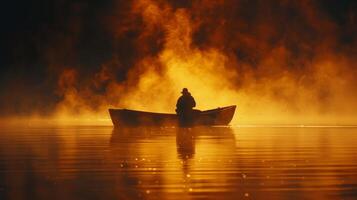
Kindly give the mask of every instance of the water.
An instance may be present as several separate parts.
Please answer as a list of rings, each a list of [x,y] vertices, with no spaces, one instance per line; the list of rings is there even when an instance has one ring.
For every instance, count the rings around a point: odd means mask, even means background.
[[[115,130],[111,127],[90,126],[64,127],[3,127],[0,131],[0,199],[168,199],[357,199],[357,127],[220,127],[183,129],[169,128],[123,129]]]

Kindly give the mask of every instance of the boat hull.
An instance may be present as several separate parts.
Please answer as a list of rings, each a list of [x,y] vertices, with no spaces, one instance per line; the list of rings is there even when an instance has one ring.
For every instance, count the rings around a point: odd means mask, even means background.
[[[178,126],[179,124],[178,116],[176,114],[160,113],[156,113],[139,111],[124,109],[109,109],[109,113],[114,126],[116,127],[125,126]],[[229,106],[210,110],[203,111],[199,111],[194,115],[194,119],[193,126],[199,126],[224,125],[228,125],[233,118],[236,107],[234,104],[233,106]]]

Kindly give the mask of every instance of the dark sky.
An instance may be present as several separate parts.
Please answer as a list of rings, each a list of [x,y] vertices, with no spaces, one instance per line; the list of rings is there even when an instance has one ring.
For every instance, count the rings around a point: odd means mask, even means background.
[[[150,35],[145,46],[151,47],[147,49],[140,49],[135,41],[141,32],[140,25],[140,18],[134,18],[134,21],[128,21],[128,13],[130,9],[131,1],[121,0],[114,1],[110,0],[93,1],[75,0],[38,0],[32,1],[14,0],[3,2],[0,8],[1,30],[0,36],[1,40],[0,55],[0,105],[1,115],[21,114],[28,114],[34,111],[46,114],[50,112],[53,107],[61,98],[56,91],[58,75],[65,68],[72,67],[79,71],[82,77],[87,77],[99,70],[101,64],[111,62],[116,59],[120,62],[113,72],[118,82],[125,80],[127,71],[139,58],[148,54],[156,54],[160,50],[162,43],[158,42],[149,43],[155,41],[159,41],[163,33],[159,31],[155,35]],[[356,24],[356,0],[316,0],[317,9],[332,22],[337,25],[338,43],[342,45],[337,46],[353,56],[353,52],[348,50],[355,48],[356,40],[356,28],[350,26]],[[241,0],[237,18],[245,17],[249,19],[258,14],[256,5],[267,4],[275,4],[280,1]],[[218,45],[208,39],[209,25],[201,27],[194,35],[194,41],[199,48],[208,45]],[[188,0],[186,1],[169,1],[173,9],[190,7],[194,4]],[[232,45],[239,59],[252,59],[252,55]],[[120,26],[129,27],[124,34],[116,35],[113,27],[120,30]],[[299,19],[293,8],[288,14],[290,19]],[[231,18],[236,16],[231,14]],[[311,33],[307,31],[307,36]]]
[[[100,18],[104,13],[111,12],[112,1],[95,1],[95,3],[88,3],[85,1],[50,1],[46,0],[24,1],[16,0],[14,1],[8,1],[1,6],[1,20],[2,24],[1,39],[1,65],[0,108],[5,114],[22,113],[29,113],[35,110],[49,110],[40,108],[46,107],[50,108],[59,100],[55,92],[58,71],[54,71],[50,66],[53,61],[65,67],[75,66],[79,68],[84,66],[87,68],[82,71],[90,73],[103,62],[112,56],[113,48],[110,37],[106,32],[104,25]]]

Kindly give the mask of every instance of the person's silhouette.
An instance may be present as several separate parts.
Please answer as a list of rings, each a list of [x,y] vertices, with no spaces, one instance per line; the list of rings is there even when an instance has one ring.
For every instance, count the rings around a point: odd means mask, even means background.
[[[196,105],[196,103],[194,99],[191,95],[187,88],[183,88],[182,93],[181,91],[182,94],[177,101],[176,108],[176,112],[178,116],[180,124],[181,125],[192,125],[193,123],[193,114],[194,114],[193,109]]]

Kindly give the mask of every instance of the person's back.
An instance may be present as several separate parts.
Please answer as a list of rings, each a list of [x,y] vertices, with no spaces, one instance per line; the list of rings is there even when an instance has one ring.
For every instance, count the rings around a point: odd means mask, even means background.
[[[182,92],[182,96],[180,96],[177,102],[176,107],[176,113],[178,114],[179,120],[181,125],[188,125],[192,123],[193,123],[193,107],[197,106],[196,105],[196,103],[194,99],[188,91],[187,88],[184,88]]]
[[[182,92],[182,96],[180,96],[177,102],[176,107],[176,112],[179,113],[190,111],[192,111],[193,107],[197,106],[196,105],[196,103],[194,99],[185,87]]]

